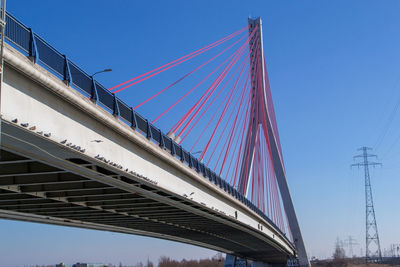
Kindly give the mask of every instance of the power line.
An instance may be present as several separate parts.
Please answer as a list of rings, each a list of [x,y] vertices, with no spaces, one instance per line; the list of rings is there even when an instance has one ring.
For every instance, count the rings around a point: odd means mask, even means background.
[[[375,150],[377,150],[379,148],[387,134],[394,120],[396,114],[400,105],[400,96],[399,96],[395,105],[392,110],[386,123],[381,134],[382,135],[379,135],[374,145]],[[400,81],[400,76],[396,81],[394,86],[394,90],[395,89]]]
[[[376,150],[379,148],[387,134],[396,115],[399,107],[400,105],[400,96],[390,115],[382,133],[378,138],[377,141],[374,146],[375,150]]]
[[[384,154],[382,158],[386,158],[390,153],[395,145],[397,144],[400,139],[400,133],[389,147]]]

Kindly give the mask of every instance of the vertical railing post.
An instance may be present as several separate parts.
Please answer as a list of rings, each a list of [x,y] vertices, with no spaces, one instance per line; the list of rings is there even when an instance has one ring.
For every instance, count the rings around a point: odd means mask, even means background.
[[[39,55],[38,53],[36,41],[35,35],[32,29],[30,27],[29,29],[30,33],[29,48],[29,58],[35,63],[37,63]]]
[[[206,170],[206,169],[203,163],[201,162],[199,162],[199,167],[200,165],[201,171],[202,173],[205,178],[207,177]]]
[[[171,155],[175,156],[176,154],[175,146],[174,145],[174,140],[173,142],[172,138],[170,138],[171,142]]]
[[[65,54],[64,57],[64,81],[67,85],[71,85],[72,83],[72,79],[69,63],[69,61]]]
[[[184,162],[184,151],[182,146],[180,146],[181,156],[180,160],[182,161],[180,162]]]
[[[162,132],[159,128],[160,140],[159,145],[163,150],[165,147],[164,137]]]
[[[91,77],[92,81],[92,87],[90,99],[92,102],[97,104],[98,98],[98,94],[97,90],[96,81],[93,77]]]
[[[137,125],[136,112],[134,111],[132,107],[131,108],[131,129],[132,127],[135,131],[137,127]]]
[[[115,117],[119,117],[120,112],[119,109],[118,100],[114,92],[113,95],[113,114]]]
[[[199,162],[196,158],[192,157],[194,158],[195,166],[197,172],[200,173],[200,167]]]
[[[192,168],[193,167],[193,163],[191,154],[189,153],[188,152],[189,158],[188,162],[189,160],[188,164],[189,162],[189,167]]]
[[[149,138],[149,140],[152,139],[152,135],[150,123],[146,118],[147,130],[146,136],[148,140]]]

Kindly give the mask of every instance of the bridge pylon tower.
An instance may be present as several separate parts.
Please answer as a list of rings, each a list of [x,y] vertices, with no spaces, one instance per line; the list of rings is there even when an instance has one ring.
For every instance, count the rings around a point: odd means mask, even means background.
[[[264,57],[262,30],[262,22],[261,18],[253,19],[249,17],[249,35],[251,39],[249,43],[250,51],[250,56],[252,95],[251,113],[247,132],[245,150],[241,167],[238,190],[243,194],[248,196],[248,191],[251,171],[253,164],[255,152],[255,145],[258,138],[263,138],[262,136],[258,136],[261,131],[258,130],[262,127],[266,139],[270,145],[273,166],[287,219],[298,254],[298,258],[300,266],[310,266],[293,203],[289,190],[280,146],[278,138],[277,128],[273,126],[273,120],[275,120],[275,116],[268,107],[269,101],[272,101],[271,97],[267,90],[267,85],[269,89],[269,84]],[[254,35],[252,31],[256,31]]]

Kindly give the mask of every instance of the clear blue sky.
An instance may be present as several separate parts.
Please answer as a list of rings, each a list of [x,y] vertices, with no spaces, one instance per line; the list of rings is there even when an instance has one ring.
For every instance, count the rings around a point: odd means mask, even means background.
[[[332,254],[335,239],[353,235],[362,246],[364,252],[365,228],[363,174],[361,170],[351,170],[349,166],[358,147],[365,145],[378,148],[374,152],[380,156],[384,167],[372,170],[372,180],[376,212],[382,247],[387,249],[391,243],[400,243],[400,214],[398,210],[400,181],[398,174],[400,167],[400,114],[396,114],[382,142],[376,146],[380,136],[385,131],[388,119],[400,97],[400,16],[400,1],[250,1],[88,1],[22,1],[8,0],[8,10],[83,68],[90,73],[106,67],[112,67],[114,71],[98,77],[107,86],[114,85],[204,46],[246,26],[249,14],[263,17],[265,51],[289,183],[306,244],[310,256],[327,257]],[[0,220],[0,266],[20,266],[32,264],[49,264],[61,261],[71,263],[79,261],[123,263],[133,263],[147,258],[156,259],[163,254],[177,258],[198,258],[212,255],[216,252],[185,245],[154,239],[112,233]],[[132,105],[136,98],[147,92],[134,90],[120,95]],[[359,253],[360,247],[354,250]]]

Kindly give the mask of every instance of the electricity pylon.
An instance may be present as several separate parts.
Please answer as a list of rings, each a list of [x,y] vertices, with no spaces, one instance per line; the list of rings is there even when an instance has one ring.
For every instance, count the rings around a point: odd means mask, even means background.
[[[366,214],[366,259],[365,257],[367,263],[372,262],[380,262],[382,259],[380,244],[377,226],[373,201],[369,170],[369,166],[373,166],[382,165],[380,163],[369,161],[369,157],[377,157],[376,155],[368,154],[366,150],[371,150],[371,148],[366,147],[362,147],[358,150],[362,151],[362,154],[354,157],[355,158],[362,158],[364,161],[357,163],[353,164],[350,166],[364,167],[365,185]]]
[[[348,246],[349,250],[348,258],[349,256],[350,258],[354,256],[353,247],[353,246],[358,245],[358,244],[355,239],[351,236],[347,236],[349,237],[345,240],[344,241],[346,246]]]

